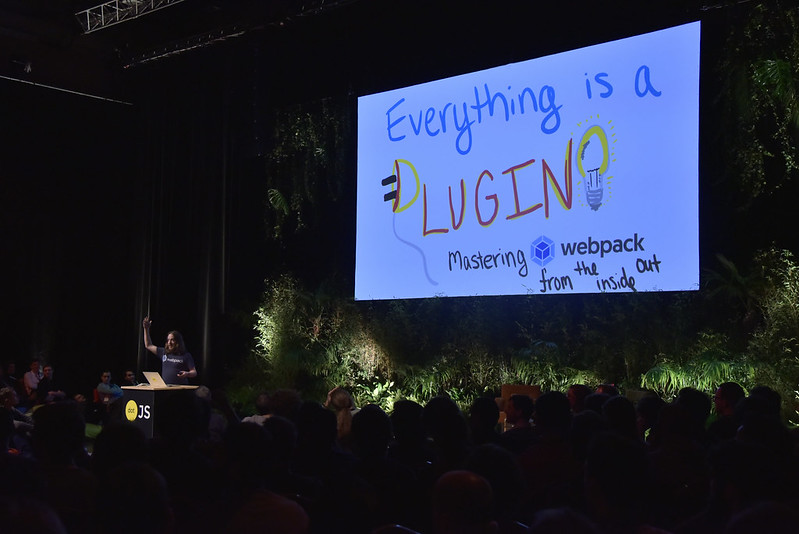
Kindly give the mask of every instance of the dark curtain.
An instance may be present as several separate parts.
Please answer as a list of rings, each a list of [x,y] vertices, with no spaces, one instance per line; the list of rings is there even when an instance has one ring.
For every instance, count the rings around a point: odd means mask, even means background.
[[[134,299],[136,252],[131,238],[141,223],[137,203],[142,191],[135,179],[136,157],[131,129],[134,106],[7,80],[0,80],[0,121],[3,133],[0,145],[0,229],[2,233],[2,279],[0,323],[4,348],[0,359],[17,363],[17,376],[21,377],[33,357],[54,365],[56,381],[72,393],[86,393],[99,382],[102,369],[112,369],[115,374],[135,362],[136,340],[134,336],[131,305]]]
[[[2,361],[15,360],[20,377],[35,356],[54,365],[56,377],[72,393],[90,393],[105,368],[118,378],[125,369],[160,369],[160,364],[143,349],[140,320],[149,313],[152,318],[154,343],[162,345],[169,330],[181,330],[200,370],[200,382],[215,385],[223,383],[226,368],[242,358],[251,338],[246,319],[262,290],[266,260],[263,221],[263,161],[259,158],[258,107],[264,99],[256,74],[253,50],[246,42],[217,45],[126,70],[119,103],[0,79],[0,118],[4,133],[0,151],[0,227],[3,237],[1,326],[5,347]]]
[[[263,219],[265,191],[263,178],[261,108],[265,90],[259,80],[256,49],[240,40],[134,68],[131,86],[141,88],[133,97],[141,102],[138,120],[140,134],[135,144],[141,164],[138,175],[148,194],[147,204],[142,207],[144,218],[138,233],[140,271],[135,310],[139,318],[149,314],[153,321],[153,341],[160,346],[169,330],[180,330],[196,362],[203,384],[221,385],[228,369],[247,351],[251,337],[246,319],[262,289],[266,259]],[[138,368],[157,368],[158,364],[141,347]]]

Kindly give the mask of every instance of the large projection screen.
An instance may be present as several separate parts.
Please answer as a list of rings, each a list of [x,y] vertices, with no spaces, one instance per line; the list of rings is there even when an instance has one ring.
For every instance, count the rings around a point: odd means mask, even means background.
[[[456,296],[697,290],[699,281],[698,226],[698,133],[700,22],[693,23],[536,59],[358,98],[357,214],[355,299],[362,300]]]

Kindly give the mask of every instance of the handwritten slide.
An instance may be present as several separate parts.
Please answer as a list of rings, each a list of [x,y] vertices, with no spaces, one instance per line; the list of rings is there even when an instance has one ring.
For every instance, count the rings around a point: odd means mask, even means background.
[[[359,98],[355,298],[361,300],[455,296],[697,290],[699,281],[698,232],[698,133],[700,22],[696,22],[638,36]]]

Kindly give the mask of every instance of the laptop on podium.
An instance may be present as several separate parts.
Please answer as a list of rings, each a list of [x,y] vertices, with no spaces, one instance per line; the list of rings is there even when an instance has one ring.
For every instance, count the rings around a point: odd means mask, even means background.
[[[143,375],[148,382],[150,386],[155,387],[167,387],[170,385],[165,383],[159,372],[143,371]]]

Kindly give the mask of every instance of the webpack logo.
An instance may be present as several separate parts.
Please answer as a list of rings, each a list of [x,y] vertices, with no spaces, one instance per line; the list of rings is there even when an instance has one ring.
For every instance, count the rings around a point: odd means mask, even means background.
[[[531,246],[531,257],[534,262],[541,266],[545,266],[555,258],[555,243],[550,239],[543,235],[542,235],[533,242]]]

